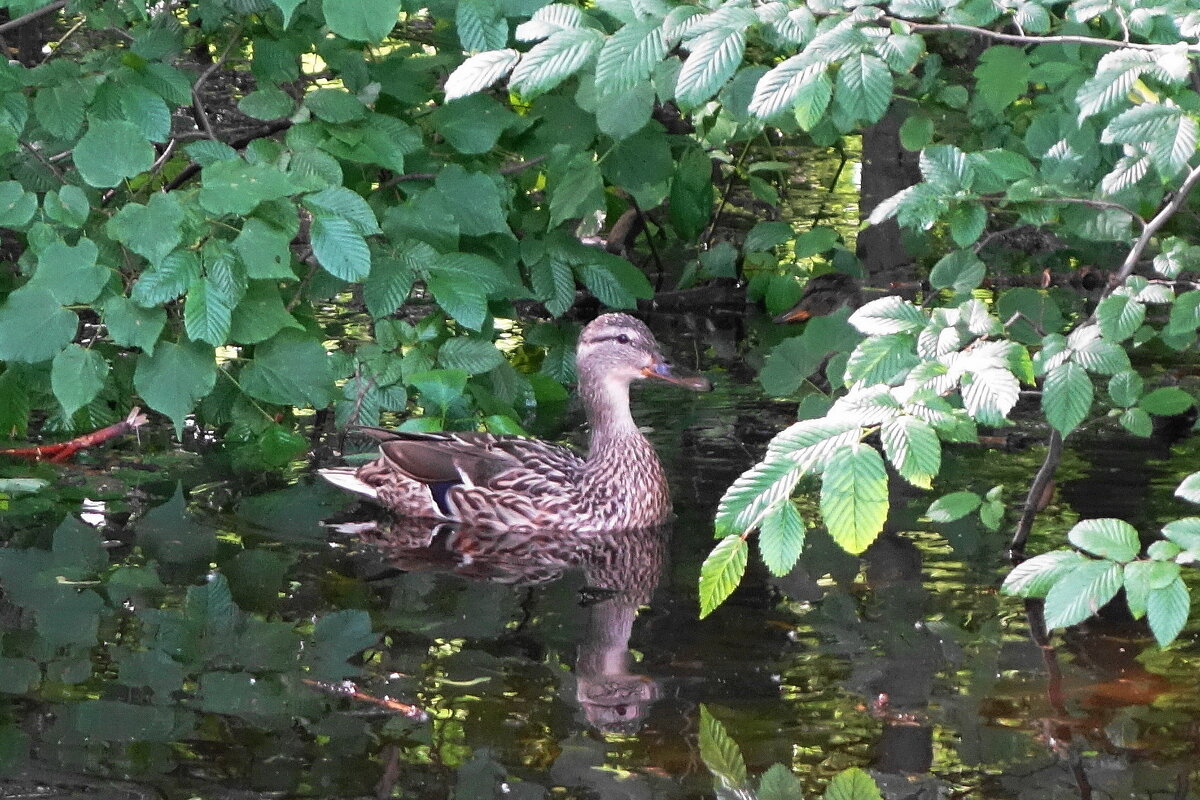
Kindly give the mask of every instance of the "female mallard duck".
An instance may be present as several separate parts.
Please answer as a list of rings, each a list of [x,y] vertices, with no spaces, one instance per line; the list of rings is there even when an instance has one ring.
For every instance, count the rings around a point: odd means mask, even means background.
[[[569,448],[535,439],[475,432],[407,433],[375,428],[357,429],[379,441],[380,457],[355,470],[348,468],[321,470],[321,474],[337,486],[367,497],[398,514],[451,521],[492,529],[535,530],[612,531],[657,525],[669,517],[671,507],[666,477],[654,450],[633,421],[629,403],[629,386],[634,381],[650,377],[700,392],[712,388],[705,378],[677,376],[663,357],[653,335],[644,323],[624,313],[604,314],[582,329],[576,353],[579,390],[592,431],[587,459]]]

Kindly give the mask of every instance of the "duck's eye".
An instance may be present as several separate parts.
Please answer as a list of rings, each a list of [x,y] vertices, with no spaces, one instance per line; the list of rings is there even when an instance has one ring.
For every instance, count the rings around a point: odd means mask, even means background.
[[[621,344],[626,345],[630,344],[631,340],[629,336],[625,334],[619,334],[615,339]]]

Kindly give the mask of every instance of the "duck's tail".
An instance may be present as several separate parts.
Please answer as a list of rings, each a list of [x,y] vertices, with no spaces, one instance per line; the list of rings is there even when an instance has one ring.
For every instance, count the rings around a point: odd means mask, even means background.
[[[357,475],[357,469],[349,467],[342,467],[338,468],[325,468],[316,470],[325,480],[346,491],[366,497],[372,500],[378,500],[378,494],[376,488],[362,481]]]

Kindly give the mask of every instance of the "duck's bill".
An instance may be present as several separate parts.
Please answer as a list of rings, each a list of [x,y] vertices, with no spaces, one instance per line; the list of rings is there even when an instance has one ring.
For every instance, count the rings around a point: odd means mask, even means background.
[[[712,390],[712,383],[702,375],[694,374],[683,374],[666,362],[658,362],[643,369],[642,373],[645,377],[659,380],[683,387],[690,390],[700,392]]]
[[[774,320],[777,323],[786,323],[806,321],[811,318],[812,314],[808,311],[799,307],[795,307],[775,317]]]

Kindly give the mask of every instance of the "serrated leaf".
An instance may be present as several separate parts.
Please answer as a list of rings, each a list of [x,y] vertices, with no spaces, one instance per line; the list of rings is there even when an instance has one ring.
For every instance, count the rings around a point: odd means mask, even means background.
[[[1079,108],[1079,120],[1113,108],[1125,99],[1140,76],[1150,68],[1153,56],[1146,52],[1128,48],[1107,53],[1101,60],[1096,75],[1083,83],[1076,94],[1075,100]]]
[[[152,354],[142,354],[138,359],[133,378],[134,387],[149,407],[166,415],[173,421],[177,437],[181,436],[183,423],[198,401],[210,393],[215,383],[217,370],[212,346],[195,343],[160,342]]]
[[[797,800],[802,797],[802,783],[793,773],[781,764],[776,763],[769,768],[761,775],[757,795],[757,800]]]
[[[512,48],[481,53],[471,56],[454,70],[447,79],[444,88],[446,102],[470,95],[490,87],[510,72],[520,59],[520,53]]]
[[[970,248],[954,251],[940,259],[931,270],[929,279],[932,286],[936,289],[952,288],[957,292],[963,293],[971,291],[981,283],[986,272],[986,267]]]
[[[325,270],[336,277],[349,282],[359,281],[368,276],[371,266],[371,253],[365,240],[352,223],[343,218],[314,213],[310,231],[311,243],[314,257]]]
[[[978,494],[968,491],[958,491],[940,497],[931,504],[923,515],[935,523],[948,523],[953,522],[966,516],[977,509],[982,501]]]
[[[934,429],[926,422],[914,416],[902,416],[889,421],[882,426],[880,433],[885,453],[893,466],[906,481],[920,488],[929,489],[933,478],[939,473],[941,462],[941,451],[940,442]]]
[[[446,340],[438,350],[438,365],[447,369],[460,369],[472,375],[485,373],[505,362],[504,356],[491,341],[459,336]]]
[[[761,522],[758,542],[761,555],[764,563],[772,574],[781,577],[787,575],[794,567],[802,552],[806,536],[806,527],[804,521],[794,503],[785,497]]]
[[[882,118],[891,101],[893,85],[892,75],[886,64],[879,57],[866,53],[859,53],[842,61],[836,77],[834,98],[839,108],[847,118],[871,124]]]
[[[719,503],[715,518],[716,536],[740,535],[760,524],[768,510],[786,500],[790,495],[796,483],[806,470],[806,465],[785,459],[769,457],[745,472],[726,489]]]
[[[1200,504],[1200,472],[1196,472],[1187,476],[1180,484],[1175,491],[1174,495],[1189,502]]]
[[[612,95],[630,91],[650,76],[653,70],[664,58],[669,48],[661,24],[653,20],[645,20],[631,23],[621,28],[605,41],[598,55],[595,78],[598,91],[602,94]]]
[[[806,88],[811,92],[812,84],[823,78],[828,89],[817,116],[821,114],[831,95],[831,85],[826,75],[829,65],[826,61],[813,58],[810,54],[802,53],[785,60],[771,69],[759,79],[747,111],[761,119],[769,119],[792,107]]]
[[[64,416],[69,418],[78,410],[92,401],[104,386],[109,370],[108,364],[100,354],[93,350],[87,349],[75,344],[70,344],[56,355],[52,362],[50,378],[53,392],[62,407]]]
[[[1088,563],[1088,559],[1074,550],[1056,550],[1029,559],[1016,566],[1006,577],[1001,588],[1004,593],[1026,598],[1043,598],[1054,584],[1081,564]]]
[[[743,576],[748,560],[748,546],[746,541],[737,535],[730,535],[717,544],[701,566],[699,582],[700,617],[704,618],[724,602],[737,586]]]
[[[1140,550],[1137,531],[1128,523],[1120,519],[1103,518],[1085,520],[1078,523],[1068,532],[1068,540],[1077,547],[1096,556],[1124,563],[1136,558]]]
[[[823,800],[881,800],[882,796],[878,787],[873,778],[860,768],[849,768],[836,775],[828,784]]]
[[[126,178],[130,178],[148,170],[153,164],[155,156],[154,149],[135,125],[126,121],[93,121],[89,123],[88,130],[75,146],[72,157],[80,175],[88,185],[100,188],[114,187]]]
[[[208,276],[192,282],[188,289],[184,316],[186,329],[189,337],[194,341],[204,341],[216,347],[226,344],[231,324],[234,299]]]
[[[69,344],[75,336],[79,321],[76,314],[64,308],[49,290],[31,284],[27,284],[8,295],[0,309],[0,361],[39,363],[53,358]]]
[[[974,169],[970,160],[963,151],[951,145],[935,145],[924,149],[921,153],[919,161],[920,170],[927,183],[939,192],[945,194],[969,190],[974,182]]]
[[[1123,570],[1121,565],[1105,560],[1090,560],[1077,566],[1053,585],[1046,594],[1044,609],[1045,621],[1048,629],[1064,628],[1079,623],[1098,612],[1100,608],[1112,599],[1123,583]]]
[[[1145,305],[1125,295],[1114,294],[1105,298],[1097,305],[1096,316],[1101,332],[1105,339],[1115,342],[1123,341],[1133,335],[1140,327],[1144,320],[1146,312]]]
[[[929,321],[926,315],[917,307],[899,296],[889,295],[863,305],[848,318],[849,323],[862,333],[868,335],[903,333],[914,333],[923,329]]]
[[[1148,413],[1161,416],[1172,416],[1184,413],[1195,405],[1195,398],[1190,394],[1177,386],[1164,386],[1149,392],[1140,399],[1138,405]]]
[[[699,733],[700,756],[705,765],[726,789],[735,790],[744,788],[747,783],[747,773],[744,759],[737,745],[725,730],[724,726],[702,704],[701,711]]]
[[[285,328],[270,340],[255,347],[254,356],[242,371],[239,380],[242,389],[249,395],[267,403],[322,409],[335,399],[334,377],[328,354],[318,341],[305,332]]]
[[[887,487],[887,475],[881,455],[868,445],[856,442],[842,449],[831,457],[823,472],[820,505],[823,519],[831,536],[843,549],[855,554],[863,552],[877,537],[887,517],[889,502]]]
[[[1016,404],[1020,395],[1019,381],[1008,369],[994,368],[983,368],[964,374],[961,380],[961,391],[964,407],[973,419],[981,423],[991,425],[999,425],[1004,423],[1008,414]]]
[[[1093,397],[1093,388],[1091,382],[1083,368],[1074,362],[1067,362],[1050,371],[1045,378],[1042,397],[1042,407],[1048,422],[1064,436],[1074,430],[1086,417],[1091,408]]]
[[[1167,587],[1151,589],[1147,598],[1146,608],[1149,625],[1160,647],[1165,647],[1175,640],[1187,621],[1190,609],[1190,594],[1182,579],[1176,577]]]
[[[1130,369],[1115,373],[1110,379],[1108,385],[1108,392],[1114,404],[1123,407],[1127,407],[1135,405],[1141,397],[1144,386],[1144,381],[1137,373]]]
[[[603,45],[601,33],[589,28],[559,31],[524,54],[512,72],[509,81],[510,88],[524,96],[531,97],[550,90],[584,67]]]
[[[455,23],[463,50],[468,51],[491,51],[503,47],[508,41],[508,24],[502,15],[496,0],[460,0],[456,5]]]
[[[1148,173],[1151,162],[1149,157],[1144,155],[1124,156],[1120,158],[1112,170],[1103,177],[1100,185],[1101,191],[1107,194],[1115,194],[1123,191],[1131,187],[1141,180]]]
[[[325,19],[330,31],[337,35],[353,41],[378,42],[384,39],[396,24],[402,4],[401,0],[323,0],[323,10]]]
[[[680,71],[675,88],[675,100],[684,107],[696,107],[711,98],[733,74],[742,61],[746,42],[745,30],[717,28],[694,39],[688,45],[690,52]]]
[[[866,384],[899,383],[903,378],[906,372],[921,361],[915,353],[916,340],[909,334],[892,334],[880,336],[872,336],[867,338],[858,345],[850,355],[846,368],[847,374],[856,381]]]

